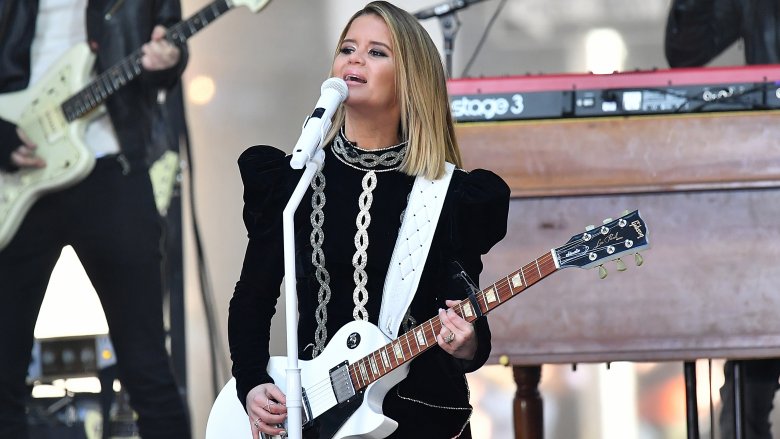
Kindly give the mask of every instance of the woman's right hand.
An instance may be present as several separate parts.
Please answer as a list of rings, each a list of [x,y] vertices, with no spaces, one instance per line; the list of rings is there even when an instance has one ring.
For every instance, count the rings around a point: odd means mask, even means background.
[[[286,399],[284,394],[274,383],[265,383],[255,387],[247,394],[246,405],[246,409],[252,429],[253,439],[259,439],[260,432],[270,435],[282,435],[285,431],[283,424],[287,416]]]
[[[16,166],[23,169],[26,168],[41,168],[45,167],[45,161],[41,158],[36,156],[35,153],[36,146],[18,126],[16,131],[18,136],[24,143],[11,152],[11,162]]]

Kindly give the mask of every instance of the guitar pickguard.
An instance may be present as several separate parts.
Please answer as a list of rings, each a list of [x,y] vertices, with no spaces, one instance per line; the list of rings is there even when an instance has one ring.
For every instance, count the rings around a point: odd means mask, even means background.
[[[33,86],[23,91],[0,95],[0,117],[16,124],[37,145],[36,154],[46,161],[46,167],[39,169],[27,169],[12,173],[0,172],[0,250],[10,241],[30,207],[42,194],[70,186],[85,178],[94,167],[95,159],[82,140],[89,118],[78,119],[72,122],[67,121],[60,106],[67,98],[86,84],[94,62],[94,57],[85,42],[69,50],[49,71],[44,77]]]

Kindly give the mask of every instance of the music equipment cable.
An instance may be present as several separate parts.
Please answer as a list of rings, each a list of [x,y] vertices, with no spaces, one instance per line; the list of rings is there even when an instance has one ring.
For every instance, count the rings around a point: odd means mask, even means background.
[[[187,170],[189,174],[187,186],[189,197],[189,208],[196,254],[196,262],[200,291],[206,319],[207,333],[209,344],[209,357],[211,369],[212,395],[214,400],[226,379],[223,375],[224,371],[230,370],[223,356],[227,352],[224,347],[215,315],[215,306],[213,298],[213,291],[208,273],[206,259],[204,251],[195,207],[194,168],[188,134],[185,129],[185,140],[180,142],[183,146],[187,163]]]
[[[505,5],[507,0],[500,0],[500,1],[483,32],[472,54],[462,72],[460,77],[466,77],[470,68],[477,56],[481,51],[481,49],[485,41],[487,36],[492,28],[496,19]]]

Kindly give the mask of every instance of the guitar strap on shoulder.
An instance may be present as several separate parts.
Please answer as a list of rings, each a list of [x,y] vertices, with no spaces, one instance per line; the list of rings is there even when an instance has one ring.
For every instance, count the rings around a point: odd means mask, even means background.
[[[391,259],[384,285],[382,302],[378,323],[379,329],[390,339],[397,338],[400,326],[417,289],[430,248],[447,191],[455,166],[450,163],[445,163],[445,175],[437,180],[429,180],[421,176],[416,177]]]

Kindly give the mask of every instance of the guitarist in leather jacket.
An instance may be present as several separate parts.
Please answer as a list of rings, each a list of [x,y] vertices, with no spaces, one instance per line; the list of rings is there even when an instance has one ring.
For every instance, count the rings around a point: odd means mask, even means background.
[[[667,61],[671,67],[686,67],[703,66],[711,61],[740,39],[743,44],[746,64],[775,64],[780,62],[780,0],[673,0],[666,25],[665,50]],[[743,423],[743,438],[748,439],[772,439],[770,416],[776,391],[780,388],[780,358],[766,358],[751,360],[741,360],[743,399],[742,403]],[[720,390],[722,403],[719,425],[722,438],[735,438],[734,393],[734,359],[725,362],[724,371],[725,381]]]
[[[95,71],[101,72],[142,47],[142,74],[106,101],[107,113],[88,124],[85,142],[98,159],[91,173],[75,185],[43,195],[29,210],[16,234],[0,253],[0,381],[0,439],[22,439],[28,436],[25,405],[31,391],[25,382],[34,339],[34,327],[53,268],[64,246],[72,245],[100,298],[117,358],[118,375],[123,388],[127,390],[141,436],[145,439],[190,439],[189,415],[176,385],[165,344],[166,337],[163,320],[161,253],[162,221],[155,204],[149,173],[150,150],[159,140],[158,92],[176,86],[187,61],[186,45],[170,43],[164,39],[165,30],[182,20],[179,0],[0,0],[0,94],[26,89],[71,47],[86,41],[96,55]],[[34,156],[35,147],[21,130],[8,121],[0,120],[0,169],[11,172],[19,168],[46,166],[46,161]]]

